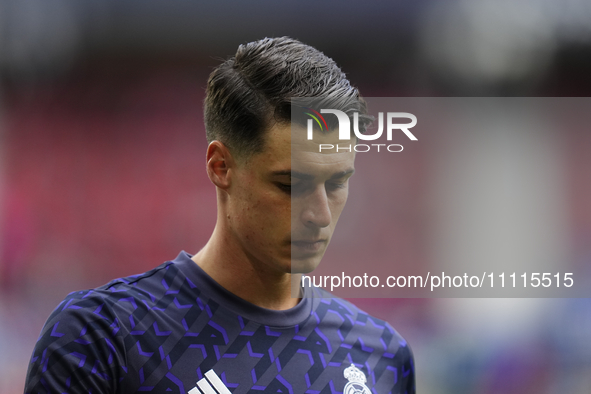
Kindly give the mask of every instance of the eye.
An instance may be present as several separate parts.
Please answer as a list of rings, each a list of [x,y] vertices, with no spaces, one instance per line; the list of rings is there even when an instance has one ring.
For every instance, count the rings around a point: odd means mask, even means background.
[[[289,194],[290,193],[296,193],[300,191],[301,191],[304,186],[304,182],[293,182],[289,183],[283,182],[276,182],[277,187],[281,190]]]
[[[284,182],[277,182],[275,183],[278,188],[285,193],[291,196],[298,196],[305,192],[310,186],[308,182],[297,180],[290,183]]]
[[[291,184],[287,184],[278,182],[276,184],[279,189],[285,192],[290,193],[291,193],[291,189],[292,185]]]
[[[337,190],[342,189],[347,187],[348,178],[347,180],[339,181],[335,181],[327,182],[326,185],[327,190]]]

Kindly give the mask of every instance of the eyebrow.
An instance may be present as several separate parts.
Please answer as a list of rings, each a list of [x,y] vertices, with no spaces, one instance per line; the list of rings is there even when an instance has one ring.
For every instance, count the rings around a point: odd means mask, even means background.
[[[281,170],[279,171],[273,171],[271,175],[278,176],[285,176],[285,175],[293,177],[304,180],[312,180],[315,178],[314,175],[309,174],[290,170]],[[355,169],[350,169],[348,170],[340,171],[332,175],[329,179],[333,180],[334,179],[338,179],[354,173]]]

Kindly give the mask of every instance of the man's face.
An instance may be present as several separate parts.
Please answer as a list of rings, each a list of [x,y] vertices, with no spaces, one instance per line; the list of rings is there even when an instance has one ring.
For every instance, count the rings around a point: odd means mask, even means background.
[[[231,227],[249,258],[259,264],[259,269],[274,271],[278,273],[303,273],[312,271],[319,263],[327,247],[348,196],[348,179],[353,174],[355,154],[350,152],[330,153],[319,153],[319,143],[337,145],[338,132],[323,135],[317,132],[313,141],[307,141],[305,127],[286,125],[275,125],[265,134],[265,150],[238,164],[233,177],[232,191],[229,195],[228,213]]]

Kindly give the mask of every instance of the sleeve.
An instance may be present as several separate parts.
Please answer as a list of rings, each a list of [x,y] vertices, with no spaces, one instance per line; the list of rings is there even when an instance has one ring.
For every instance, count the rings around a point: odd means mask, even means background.
[[[107,300],[90,290],[71,294],[55,309],[48,319],[35,346],[28,369],[25,385],[25,393],[65,393],[74,394],[81,393],[106,394],[122,392],[121,384],[126,372],[126,361],[123,343],[119,331],[119,321],[111,309]]]
[[[383,334],[384,342],[389,343],[388,355],[384,358],[390,367],[397,370],[395,381],[395,386],[391,393],[404,394],[416,394],[415,370],[414,355],[408,343],[390,324],[386,323],[386,329]]]
[[[405,345],[400,348],[401,355],[403,359],[402,368],[402,376],[401,393],[406,394],[415,394],[416,392],[415,380],[414,357],[412,351],[406,342]]]

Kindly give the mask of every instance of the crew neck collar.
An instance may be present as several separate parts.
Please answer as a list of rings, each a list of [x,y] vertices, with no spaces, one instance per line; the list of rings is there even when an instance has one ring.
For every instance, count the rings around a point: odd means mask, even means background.
[[[212,278],[200,267],[192,260],[192,256],[183,250],[179,254],[172,262],[196,285],[197,289],[209,298],[214,300],[224,307],[245,318],[267,326],[288,328],[301,324],[311,315],[314,299],[310,288],[304,288],[304,295],[300,301],[295,307],[285,310],[274,310],[261,307],[251,303],[241,298],[227,290],[218,283]]]

